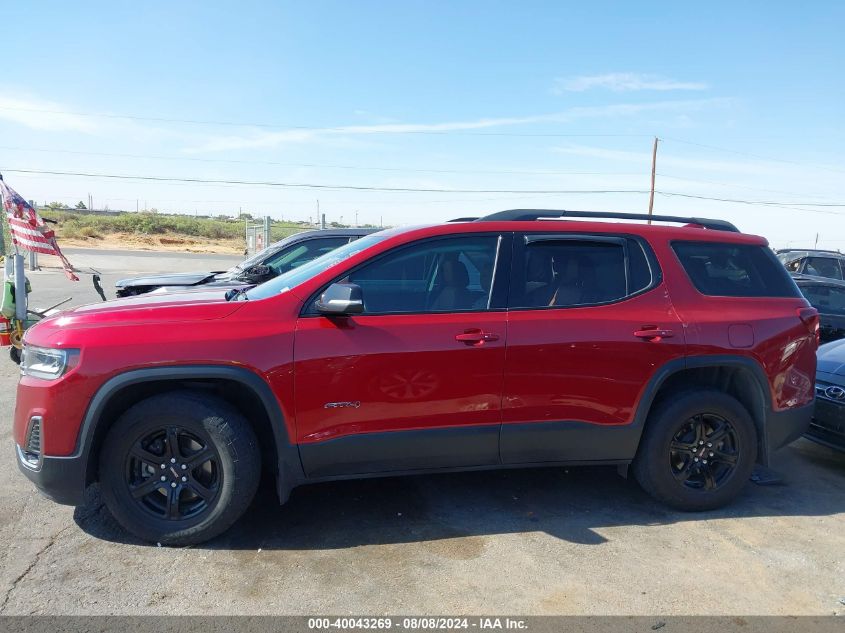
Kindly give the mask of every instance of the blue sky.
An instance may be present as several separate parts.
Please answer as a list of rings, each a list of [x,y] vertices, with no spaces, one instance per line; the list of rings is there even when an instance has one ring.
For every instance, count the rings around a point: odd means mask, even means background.
[[[819,247],[845,248],[845,205],[845,192],[845,38],[845,4],[837,1],[804,3],[488,2],[181,2],[4,3],[3,89],[0,93],[0,167],[11,186],[33,200],[74,203],[92,194],[97,207],[134,209],[136,205],[183,212],[236,213],[238,209],[298,220],[316,216],[316,199],[329,219],[394,224],[419,223],[516,207],[646,211],[647,193],[486,193],[490,191],[642,191],[648,188],[652,137],[659,136],[657,189],[662,192],[781,204],[772,206],[657,195],[654,212],[724,217],[780,246],[806,244],[820,234]],[[324,189],[124,180],[13,172],[26,170],[367,187],[377,190]],[[430,192],[388,192],[385,188],[447,190]]]

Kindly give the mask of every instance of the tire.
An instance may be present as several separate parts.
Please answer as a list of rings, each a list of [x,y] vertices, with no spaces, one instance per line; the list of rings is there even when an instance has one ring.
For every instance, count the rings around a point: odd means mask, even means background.
[[[757,434],[754,422],[743,405],[734,398],[720,391],[708,389],[680,392],[660,402],[650,414],[633,465],[634,475],[641,487],[656,499],[676,509],[687,511],[704,511],[721,507],[729,503],[739,494],[751,475],[757,455]]]
[[[261,462],[256,437],[250,425],[231,405],[215,397],[188,391],[174,391],[148,398],[132,406],[114,424],[107,434],[99,455],[99,477],[103,499],[110,512],[125,529],[143,540],[168,545],[185,545],[201,543],[224,532],[242,515],[252,501],[260,480]]]
[[[15,346],[11,346],[9,350],[10,359],[17,364],[20,365],[21,361],[21,350]]]

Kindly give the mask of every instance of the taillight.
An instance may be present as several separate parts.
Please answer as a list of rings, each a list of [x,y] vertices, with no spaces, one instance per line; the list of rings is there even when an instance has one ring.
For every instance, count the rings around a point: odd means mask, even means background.
[[[820,342],[820,323],[818,311],[812,307],[807,307],[803,308],[798,308],[797,313],[801,321],[807,327],[808,332],[815,335],[817,346]]]

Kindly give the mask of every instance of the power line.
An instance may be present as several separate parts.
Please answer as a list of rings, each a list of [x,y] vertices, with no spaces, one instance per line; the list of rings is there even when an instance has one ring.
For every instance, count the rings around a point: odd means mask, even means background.
[[[633,138],[651,136],[646,134],[577,134],[538,133],[472,132],[460,130],[422,130],[400,129],[404,124],[360,124],[326,127],[285,125],[273,123],[240,122],[140,116],[132,115],[24,108],[8,106],[0,106],[0,110],[86,117],[186,124],[260,128],[284,130],[292,130],[322,132],[350,132],[366,130],[367,134],[403,134],[486,136],[539,137],[548,137],[619,138],[624,137]],[[380,127],[386,128],[394,126],[394,129],[376,129]]]
[[[363,171],[402,172],[425,173],[456,174],[476,174],[499,175],[509,174],[520,175],[593,175],[618,176],[638,176],[642,174],[631,172],[558,171],[526,170],[468,170],[386,167],[357,166],[333,164],[307,163],[287,163],[271,161],[259,161],[228,159],[211,159],[203,158],[97,152],[90,152],[75,150],[53,150],[49,149],[5,146],[0,146],[2,150],[48,153],[53,154],[58,153],[76,155],[83,155],[116,158],[123,158],[214,163],[258,165],[289,167],[324,168]]]
[[[291,199],[258,200],[238,198],[229,200],[213,199],[193,199],[151,198],[147,197],[148,202],[155,203],[206,204],[229,205],[237,206],[245,203],[249,205],[268,205],[291,204],[313,205],[313,198]],[[538,194],[534,195],[510,196],[500,196],[480,198],[458,198],[415,201],[415,204],[461,204],[483,202],[494,202],[508,200],[533,200],[547,198],[548,194]],[[70,200],[79,200],[80,194],[66,194],[46,193],[42,192],[38,198],[57,200],[63,199]],[[353,204],[387,204],[393,205],[398,204],[393,200],[378,199],[366,200],[356,199]],[[135,202],[137,197],[127,198],[100,196],[99,199],[108,202]],[[352,204],[348,200],[328,198],[327,202],[331,204]]]
[[[68,176],[124,180],[133,180],[198,184],[211,184],[272,187],[329,190],[373,191],[393,193],[455,193],[478,194],[567,194],[573,195],[588,194],[648,194],[649,190],[618,189],[590,190],[539,189],[535,190],[426,188],[361,186],[338,184],[294,183],[271,181],[257,181],[132,175],[25,169],[6,169],[5,171],[13,173]],[[716,197],[659,190],[655,190],[659,195],[739,204],[769,206],[779,206],[791,208],[806,207],[830,207],[845,208],[845,203],[817,203],[809,202],[750,200]]]
[[[703,184],[718,185],[718,186],[736,188],[751,191],[757,191],[767,193],[783,194],[793,196],[805,196],[822,200],[826,200],[826,197],[808,193],[753,187],[745,185],[741,185],[734,183],[729,183],[704,179],[695,179],[657,172],[657,176],[670,179]]]
[[[711,145],[699,143],[671,137],[661,137],[662,139],[674,142],[728,153],[757,159],[796,165],[805,167],[810,166],[836,173],[845,173],[845,170],[837,169],[822,165],[812,164],[804,162],[773,157]]]
[[[125,158],[147,160],[163,160],[181,162],[257,165],[285,167],[339,169],[343,170],[400,173],[471,174],[486,175],[521,175],[554,176],[587,175],[594,176],[643,176],[638,172],[567,171],[541,170],[475,170],[387,167],[315,163],[284,163],[286,162],[204,158],[103,152],[93,152],[74,150],[0,146],[1,150],[105,157],[112,158]],[[747,190],[798,196],[806,196],[825,201],[825,196],[780,190],[767,189],[710,180],[688,178],[665,173],[657,172],[657,176],[671,179]]]
[[[744,204],[748,205],[772,207],[788,210],[841,216],[842,214],[835,211],[820,209],[792,206],[795,203],[783,203],[768,201],[751,201],[732,199],[702,196],[677,192],[658,191],[657,194],[668,197],[680,197],[719,202]]]
[[[816,203],[794,202],[764,201],[753,201],[738,199],[711,197],[685,193],[660,191],[661,195],[716,201],[745,204],[760,205],[788,205],[808,207],[841,207],[845,208],[845,203]]]
[[[508,190],[482,189],[417,188],[405,187],[384,187],[306,183],[290,183],[271,181],[254,181],[227,179],[214,179],[116,174],[24,169],[6,169],[1,171],[16,173],[69,176],[127,180],[135,180],[165,182],[177,182],[197,184],[215,184],[259,186],[329,190],[376,191],[387,192],[414,193],[484,193],[507,194],[567,194],[590,193],[600,194],[619,193],[648,193],[648,191],[636,190]]]
[[[364,131],[368,134],[403,134],[516,137],[561,138],[653,138],[652,134],[634,133],[609,133],[595,134],[573,133],[522,133],[500,132],[478,132],[459,130],[423,130],[401,129],[404,124],[364,125],[359,124],[321,127],[317,126],[285,125],[273,123],[225,121],[143,116],[137,115],[71,111],[62,110],[27,108],[8,106],[0,106],[0,110],[85,117],[185,124],[264,128],[270,129],[324,132],[347,132]],[[774,157],[671,137],[660,136],[664,140],[758,159],[802,166],[810,166],[836,173],[845,173],[845,170],[832,168],[827,166]],[[388,128],[392,125],[395,129],[376,129],[380,127]]]

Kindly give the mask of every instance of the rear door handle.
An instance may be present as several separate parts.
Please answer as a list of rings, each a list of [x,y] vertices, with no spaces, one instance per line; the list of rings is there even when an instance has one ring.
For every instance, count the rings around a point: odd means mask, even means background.
[[[664,338],[670,338],[674,336],[674,332],[668,329],[644,328],[645,329],[638,330],[633,333],[635,337],[636,337],[651,341],[658,341]]]
[[[468,329],[463,333],[455,335],[455,341],[462,342],[468,345],[479,346],[488,341],[495,341],[499,339],[499,335],[497,334],[485,332],[479,329]]]

